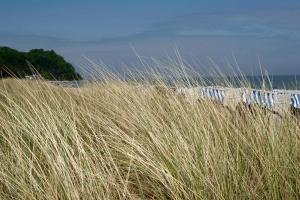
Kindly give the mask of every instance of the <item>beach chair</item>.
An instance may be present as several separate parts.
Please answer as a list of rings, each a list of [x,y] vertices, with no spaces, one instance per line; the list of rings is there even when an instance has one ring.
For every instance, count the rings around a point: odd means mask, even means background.
[[[300,94],[293,94],[292,92],[291,97],[291,106],[294,108],[299,108],[300,106]]]
[[[300,96],[299,92],[295,92],[293,91],[290,96],[291,98],[291,105],[290,107],[291,113],[297,117],[300,117]]]
[[[178,88],[177,91],[178,94],[185,95],[188,93],[188,88]]]
[[[276,94],[273,92],[266,91],[264,95],[264,106],[268,108],[272,108],[273,107],[275,102],[277,101],[276,98]]]
[[[200,93],[202,98],[208,99],[213,101],[217,101],[222,103],[223,102],[225,97],[225,93],[224,89],[220,88],[210,87],[203,87],[205,88],[201,88]]]

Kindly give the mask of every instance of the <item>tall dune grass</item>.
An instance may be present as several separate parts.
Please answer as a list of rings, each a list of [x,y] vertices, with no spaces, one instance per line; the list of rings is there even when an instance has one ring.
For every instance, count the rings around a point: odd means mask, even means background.
[[[198,101],[175,94],[161,83],[154,87],[149,84],[136,82],[135,84],[119,80],[109,80],[92,84],[79,88],[60,88],[41,81],[29,81],[13,79],[1,80],[0,91],[0,199],[300,199],[300,141],[299,121],[289,114],[280,120],[272,114],[258,109],[254,114],[242,107],[237,111],[228,109],[211,101]]]

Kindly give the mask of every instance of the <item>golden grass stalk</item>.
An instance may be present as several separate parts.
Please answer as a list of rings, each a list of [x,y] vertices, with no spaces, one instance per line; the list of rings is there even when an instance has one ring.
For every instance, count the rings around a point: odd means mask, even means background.
[[[239,112],[231,110],[211,101],[192,101],[172,92],[161,82],[155,86],[145,83],[135,82],[134,84],[119,80],[109,80],[98,82],[79,88],[63,88],[54,86],[40,80],[32,81],[9,79],[0,82],[0,199],[7,199],[300,199],[300,140],[299,122],[290,114],[279,120],[270,113],[259,110],[254,114],[243,108]]]

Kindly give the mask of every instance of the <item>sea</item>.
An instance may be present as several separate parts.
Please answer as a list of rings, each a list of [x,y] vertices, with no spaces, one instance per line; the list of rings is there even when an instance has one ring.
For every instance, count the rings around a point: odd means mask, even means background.
[[[193,82],[193,85],[216,86],[233,87],[239,88],[240,87],[249,87],[257,89],[261,89],[264,85],[265,89],[270,90],[276,89],[295,90],[300,90],[300,75],[277,75],[273,76],[235,76],[209,77],[211,76],[201,77],[183,78],[178,82],[184,83],[188,88],[191,82]],[[94,80],[83,80],[81,81],[61,81],[53,82],[54,84],[58,84],[65,87],[80,87],[86,84],[86,83],[96,81]],[[166,80],[167,84],[172,86],[174,84],[174,80]],[[123,80],[129,81],[133,81],[132,77]],[[147,79],[148,82],[156,82],[153,80]],[[142,80],[135,77],[134,79],[135,81]],[[145,80],[145,77],[142,79]]]
[[[262,86],[263,87],[268,90],[278,89],[293,90],[300,90],[300,75],[276,75],[274,76],[233,76],[211,77],[193,77],[193,80],[195,80],[196,84],[200,83],[199,84],[207,86],[215,85],[222,86],[227,86],[239,88],[242,87],[248,87],[258,89],[262,89]],[[184,82],[188,82],[191,80],[187,80]]]
[[[263,87],[264,84],[267,90],[268,89],[277,89],[296,90],[300,90],[300,75],[276,75],[274,76],[249,76],[239,77],[237,83],[235,83],[236,88],[237,87],[241,87],[241,83],[239,83],[239,80],[244,80],[246,84],[247,86],[247,84],[253,88],[259,89]]]

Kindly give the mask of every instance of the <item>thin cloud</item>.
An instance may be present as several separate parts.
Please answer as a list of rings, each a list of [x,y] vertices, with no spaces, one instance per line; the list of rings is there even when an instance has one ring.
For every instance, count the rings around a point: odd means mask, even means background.
[[[296,22],[300,20],[300,12],[279,11],[281,12],[273,11],[268,12],[260,12],[249,14],[232,14],[210,15],[193,14],[193,15],[178,16],[166,21],[153,26],[151,32],[154,33],[164,35],[166,34],[180,36],[206,36],[235,37],[271,38],[279,37],[294,40],[300,40],[300,28]]]

